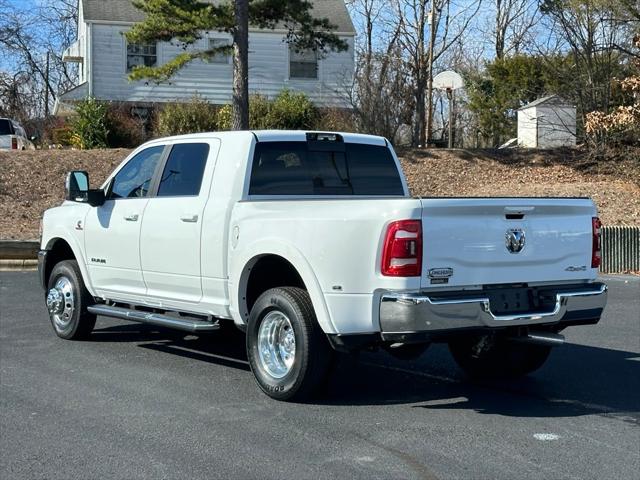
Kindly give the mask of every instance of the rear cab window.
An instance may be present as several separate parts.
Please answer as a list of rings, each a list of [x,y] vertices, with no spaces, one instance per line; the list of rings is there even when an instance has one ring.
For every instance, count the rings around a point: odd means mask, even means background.
[[[13,135],[14,133],[13,125],[11,121],[7,119],[0,119],[0,135]]]
[[[405,196],[404,187],[398,167],[390,150],[385,146],[317,140],[310,141],[277,141],[257,142],[255,149],[250,180],[249,195],[264,196],[278,196],[283,195],[308,196]]]

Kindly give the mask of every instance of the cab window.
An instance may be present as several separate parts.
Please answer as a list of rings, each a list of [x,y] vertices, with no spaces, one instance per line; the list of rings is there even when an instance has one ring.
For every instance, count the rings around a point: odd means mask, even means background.
[[[146,149],[140,152],[128,161],[126,165],[117,173],[113,180],[108,199],[134,198],[142,198],[148,195],[155,170],[164,150],[164,146],[155,146]]]
[[[161,177],[157,197],[182,196],[197,196],[200,192],[203,176],[209,151],[209,145],[202,143],[188,143],[184,144],[177,144],[172,147]]]

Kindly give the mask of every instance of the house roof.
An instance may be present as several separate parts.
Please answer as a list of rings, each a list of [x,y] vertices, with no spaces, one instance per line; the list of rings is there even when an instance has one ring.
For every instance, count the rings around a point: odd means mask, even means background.
[[[144,18],[144,14],[133,6],[131,0],[81,0],[82,2],[84,20],[88,22],[98,22],[103,21],[121,23],[133,23],[142,21]],[[330,22],[337,26],[337,32],[351,34],[355,34],[355,29],[348,11],[345,4],[344,0],[310,0],[313,5],[312,13],[317,18],[328,18]],[[211,3],[220,3],[224,0],[202,0]]]
[[[558,106],[573,106],[573,105],[561,97],[557,95],[551,95],[542,97],[523,106],[517,110],[524,110],[533,107],[539,106],[544,104],[548,104]]]

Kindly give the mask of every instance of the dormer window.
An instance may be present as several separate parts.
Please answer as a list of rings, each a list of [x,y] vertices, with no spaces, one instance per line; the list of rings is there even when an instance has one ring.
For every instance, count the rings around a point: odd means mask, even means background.
[[[289,50],[289,76],[291,79],[295,79],[318,80],[318,52],[310,49],[302,50],[297,50],[294,45],[290,45]]]
[[[139,44],[127,43],[127,72],[130,72],[135,66],[141,66],[154,67],[157,63],[157,49],[156,44]]]

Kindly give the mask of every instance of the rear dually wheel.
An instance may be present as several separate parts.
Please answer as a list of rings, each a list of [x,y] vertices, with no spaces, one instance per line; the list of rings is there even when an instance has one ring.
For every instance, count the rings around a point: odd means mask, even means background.
[[[251,309],[246,336],[247,355],[252,371],[259,386],[269,397],[280,400],[305,400],[314,394],[322,385],[326,377],[331,358],[332,351],[325,335],[318,325],[310,298],[305,290],[295,287],[281,287],[268,290],[259,297]]]

